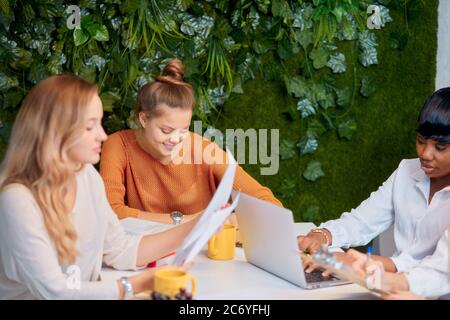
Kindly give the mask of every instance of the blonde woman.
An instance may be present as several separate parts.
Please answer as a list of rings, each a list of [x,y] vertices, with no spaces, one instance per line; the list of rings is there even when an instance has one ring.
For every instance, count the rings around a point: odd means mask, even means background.
[[[162,233],[144,237],[127,235],[121,227],[107,200],[102,179],[92,165],[99,161],[101,145],[107,138],[101,124],[103,110],[96,86],[73,76],[62,75],[51,77],[38,83],[25,98],[15,121],[8,149],[0,173],[0,299],[113,299],[130,297],[136,293],[152,288],[154,269],[144,271],[136,276],[109,281],[100,281],[100,272],[103,263],[114,268],[135,270],[176,249],[194,225],[195,220]],[[78,275],[80,283],[73,282]]]

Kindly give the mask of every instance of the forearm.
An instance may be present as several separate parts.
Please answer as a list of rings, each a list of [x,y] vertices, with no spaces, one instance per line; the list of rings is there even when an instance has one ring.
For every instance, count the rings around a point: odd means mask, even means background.
[[[146,290],[151,290],[152,288],[153,282],[151,278],[148,273],[144,272],[137,275],[129,277],[129,280],[133,288],[134,295],[135,294],[137,294]],[[118,299],[124,299],[125,291],[124,287],[121,281],[117,279],[117,283],[119,290]]]
[[[399,273],[385,272],[383,276],[383,285],[384,289],[390,291],[393,289],[395,289],[399,291],[409,291],[409,285],[408,281],[406,277],[403,273]]]
[[[142,266],[151,261],[154,261],[176,250],[180,246],[184,239],[192,229],[198,219],[193,219],[187,222],[163,232],[143,237],[139,245],[137,259],[137,266]]]
[[[382,263],[384,268],[386,272],[392,273],[396,273],[397,271],[397,269],[393,260],[388,257],[372,255],[371,258]]]

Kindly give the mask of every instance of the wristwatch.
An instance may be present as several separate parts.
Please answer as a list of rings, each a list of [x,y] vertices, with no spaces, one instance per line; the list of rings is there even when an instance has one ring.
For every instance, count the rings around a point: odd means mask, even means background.
[[[130,281],[128,277],[121,277],[120,280],[124,288],[124,299],[127,300],[134,298],[134,291]]]
[[[179,211],[173,211],[170,215],[170,216],[172,220],[174,225],[178,225],[182,223],[181,222],[183,218],[183,213],[182,213]]]

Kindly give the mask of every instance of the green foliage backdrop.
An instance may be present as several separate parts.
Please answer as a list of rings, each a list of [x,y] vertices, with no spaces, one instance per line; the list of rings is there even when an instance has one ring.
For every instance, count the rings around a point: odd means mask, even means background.
[[[260,176],[258,165],[245,165],[246,170],[259,180],[274,190],[286,206],[294,211],[297,221],[312,221],[319,222],[338,217],[343,212],[355,207],[382,183],[397,167],[402,158],[415,158],[415,132],[418,113],[426,98],[434,91],[437,39],[437,1],[411,3],[410,10],[402,6],[391,8],[391,15],[393,19],[379,35],[378,40],[379,66],[367,70],[357,65],[357,75],[368,74],[374,79],[375,92],[368,100],[360,95],[356,97],[355,103],[348,116],[357,121],[357,128],[350,142],[341,142],[336,132],[328,131],[321,139],[322,146],[314,156],[296,157],[281,162],[279,175],[275,176]],[[239,127],[280,128],[280,138],[296,141],[302,129],[302,123],[288,121],[281,115],[297,102],[283,93],[283,82],[268,82],[262,77],[244,84],[244,91],[252,94],[231,98],[226,104],[218,127],[223,128],[234,126]],[[301,178],[302,171],[313,157],[321,162],[325,176],[314,183]],[[295,177],[299,182],[292,197],[285,198],[281,197],[289,186],[283,188],[283,180]],[[339,83],[350,84],[353,76],[349,72],[338,79]],[[395,49],[397,42],[399,38],[405,45],[401,50]],[[346,56],[351,56],[351,47],[342,49]]]
[[[417,109],[433,88],[436,27],[436,2],[419,0],[202,0],[102,0],[61,1],[0,0],[0,136],[3,140],[2,149],[7,141],[12,122],[22,98],[35,83],[51,74],[71,72],[98,84],[106,113],[104,124],[109,133],[133,126],[131,111],[137,90],[159,73],[167,60],[174,57],[182,59],[187,68],[186,80],[193,84],[197,94],[196,118],[203,120],[204,128],[281,128],[281,166],[279,175],[260,178],[257,166],[246,166],[251,173],[274,190],[287,206],[295,210],[297,220],[319,221],[333,216],[357,203],[379,184],[403,157],[412,155],[411,143]],[[371,4],[378,4],[381,30],[368,30],[366,9]],[[71,12],[64,12],[70,3],[81,7],[81,24],[72,31],[65,24]]]

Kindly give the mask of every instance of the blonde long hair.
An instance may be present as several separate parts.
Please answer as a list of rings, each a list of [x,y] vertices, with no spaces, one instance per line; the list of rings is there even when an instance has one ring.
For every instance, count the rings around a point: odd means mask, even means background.
[[[74,177],[74,167],[68,156],[68,152],[80,136],[84,127],[84,116],[87,104],[97,92],[97,86],[76,77],[67,75],[59,75],[50,77],[39,82],[26,96],[16,117],[7,151],[0,170],[0,190],[10,183],[21,183],[30,189],[41,210],[47,230],[56,247],[58,258],[61,263],[73,263],[78,255],[76,244],[77,240],[77,234],[72,219],[71,209],[65,200]]]

